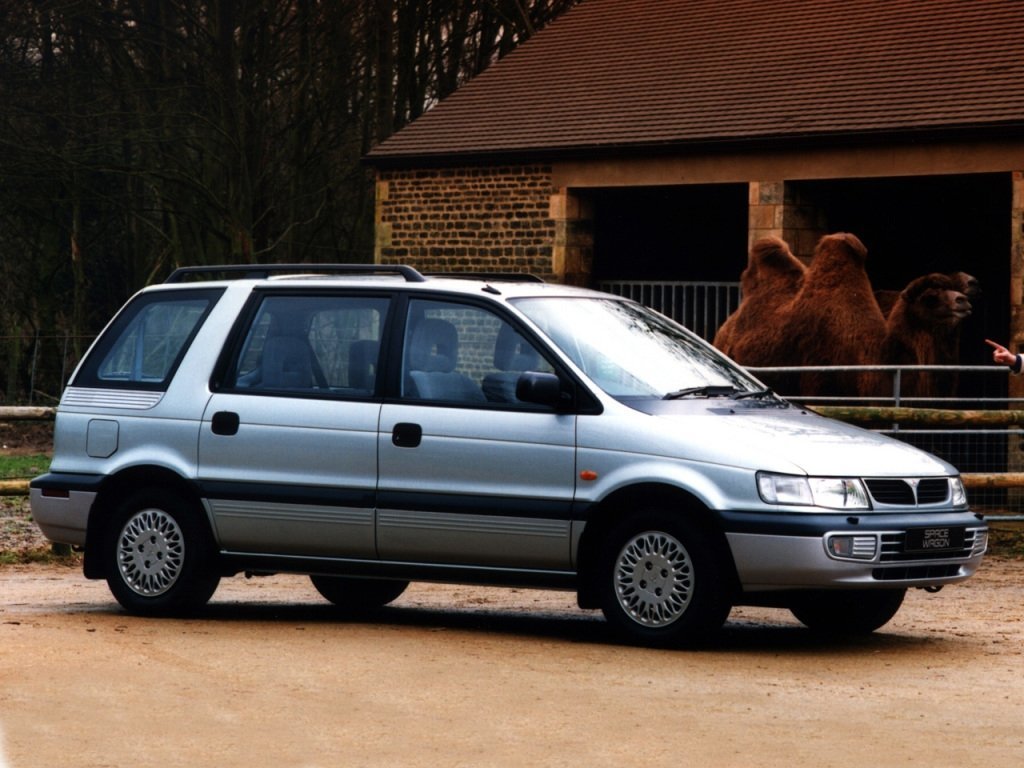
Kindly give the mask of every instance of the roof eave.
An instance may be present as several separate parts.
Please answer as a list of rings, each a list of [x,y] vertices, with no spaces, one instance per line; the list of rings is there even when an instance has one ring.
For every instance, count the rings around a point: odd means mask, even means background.
[[[950,141],[963,142],[1013,138],[1024,140],[1024,118],[996,123],[966,124],[927,127],[904,127],[847,131],[770,134],[755,136],[719,137],[657,142],[643,142],[527,147],[463,151],[378,153],[376,148],[361,158],[363,164],[381,170],[509,163],[550,163],[560,161],[617,157],[656,156],[818,148],[828,146],[853,146]]]

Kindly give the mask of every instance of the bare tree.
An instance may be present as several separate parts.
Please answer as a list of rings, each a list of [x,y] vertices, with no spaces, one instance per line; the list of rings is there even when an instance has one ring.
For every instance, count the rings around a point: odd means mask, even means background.
[[[282,260],[308,262],[369,260],[373,249],[373,180],[359,159],[376,143],[415,118],[520,43],[576,0],[260,0],[0,0],[0,336],[46,333],[92,334],[131,292],[180,265]],[[0,355],[8,392],[16,390],[25,345]]]

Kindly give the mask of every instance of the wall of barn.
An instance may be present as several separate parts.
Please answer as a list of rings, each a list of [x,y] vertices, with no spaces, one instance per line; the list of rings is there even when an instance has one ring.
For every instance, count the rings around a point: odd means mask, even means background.
[[[1014,171],[1012,176],[1011,243],[1010,266],[1010,342],[1008,346],[1016,352],[1024,352],[1024,171]],[[1010,397],[1024,397],[1024,376],[1015,376],[1010,378]]]
[[[407,263],[425,272],[528,272],[549,280],[582,283],[588,279],[592,252],[590,217],[584,203],[565,190],[553,187],[550,165],[536,164],[379,171],[376,190],[376,263]]]
[[[818,240],[828,232],[827,223],[814,199],[801,191],[799,185],[783,181],[753,181],[749,183],[748,236],[748,245],[761,238],[769,236],[780,237],[788,243],[794,255],[809,263]]]

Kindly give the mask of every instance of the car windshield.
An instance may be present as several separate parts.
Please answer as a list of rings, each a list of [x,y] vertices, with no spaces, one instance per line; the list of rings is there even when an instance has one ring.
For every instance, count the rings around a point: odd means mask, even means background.
[[[609,298],[546,298],[515,299],[515,305],[550,337],[553,342],[594,382],[610,395],[617,398],[643,398],[736,397],[769,396],[763,385],[694,334],[671,320],[634,302]]]

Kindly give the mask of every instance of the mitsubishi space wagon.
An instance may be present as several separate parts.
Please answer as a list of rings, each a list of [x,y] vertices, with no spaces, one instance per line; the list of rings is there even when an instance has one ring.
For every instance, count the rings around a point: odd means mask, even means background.
[[[97,338],[73,374],[58,407],[51,470],[31,482],[32,514],[47,538],[83,549],[84,577],[105,580],[117,601],[133,614],[182,614],[206,604],[222,579],[241,573],[306,573],[319,593],[343,611],[366,613],[396,600],[412,580],[572,590],[582,608],[598,608],[625,641],[660,647],[706,641],[723,625],[733,605],[764,605],[789,610],[810,629],[832,633],[869,633],[891,620],[910,587],[934,591],[972,576],[986,551],[987,526],[970,508],[957,470],[943,460],[885,436],[821,417],[787,401],[684,327],[634,302],[604,293],[504,275],[426,276],[405,265],[246,266],[185,268],[132,297]]]

